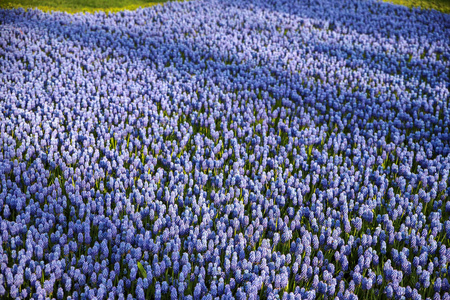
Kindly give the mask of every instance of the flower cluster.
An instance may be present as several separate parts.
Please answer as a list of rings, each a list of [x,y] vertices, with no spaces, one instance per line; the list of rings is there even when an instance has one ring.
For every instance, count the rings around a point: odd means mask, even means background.
[[[0,298],[18,299],[316,299],[394,298],[399,299],[449,299],[450,225],[450,73],[449,15],[372,1],[346,0],[275,1],[271,0],[196,0],[110,14],[47,14],[37,10],[0,10]]]

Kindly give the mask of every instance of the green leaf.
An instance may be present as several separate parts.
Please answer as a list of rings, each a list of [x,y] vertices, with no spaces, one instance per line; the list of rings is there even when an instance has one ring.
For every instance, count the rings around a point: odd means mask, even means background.
[[[143,278],[147,278],[147,275],[146,271],[143,266],[139,261],[137,264]]]

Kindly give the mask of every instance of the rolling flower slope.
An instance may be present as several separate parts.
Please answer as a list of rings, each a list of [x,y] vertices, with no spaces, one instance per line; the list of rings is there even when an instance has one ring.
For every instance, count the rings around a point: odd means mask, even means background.
[[[433,11],[412,10],[379,2],[350,0],[282,1],[228,1],[208,0],[185,2],[111,14],[46,14],[36,10],[0,10],[0,299],[330,299],[449,299],[450,225],[450,102],[449,98],[450,16]]]

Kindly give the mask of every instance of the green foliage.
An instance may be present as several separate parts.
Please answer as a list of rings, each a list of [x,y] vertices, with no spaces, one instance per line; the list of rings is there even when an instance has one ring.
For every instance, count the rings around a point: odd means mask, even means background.
[[[403,5],[407,7],[413,8],[414,7],[419,7],[423,9],[431,10],[432,9],[445,13],[450,13],[450,1],[448,0],[384,0],[382,1],[388,2],[399,5]]]
[[[139,261],[137,264],[141,274],[143,278],[147,278],[147,274],[146,271],[143,266]]]
[[[142,7],[148,7],[166,2],[169,0],[14,0],[0,0],[0,7],[3,8],[37,8],[47,12],[54,11],[65,11],[69,13],[86,12],[92,13],[97,11],[114,12],[125,10],[133,10]],[[446,13],[450,13],[450,0],[382,0],[384,1],[399,5],[403,5],[409,7],[419,7],[423,9],[434,9]]]
[[[64,11],[69,13],[88,12],[92,13],[97,11],[114,12],[125,10],[133,10],[142,7],[147,7],[166,2],[168,0],[13,0],[0,0],[0,8],[17,8],[21,7],[26,9],[29,8],[33,9],[36,8],[46,12],[57,11]]]

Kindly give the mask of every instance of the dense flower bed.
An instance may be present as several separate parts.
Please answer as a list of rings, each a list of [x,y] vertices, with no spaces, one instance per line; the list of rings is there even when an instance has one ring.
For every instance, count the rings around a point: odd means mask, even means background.
[[[450,44],[449,15],[369,1],[223,1],[207,0],[177,3],[115,14],[46,14],[36,10],[0,10],[0,298],[5,299],[46,298],[67,299],[232,299],[282,298],[291,299],[379,299],[449,299],[450,225],[450,121],[449,92]]]

